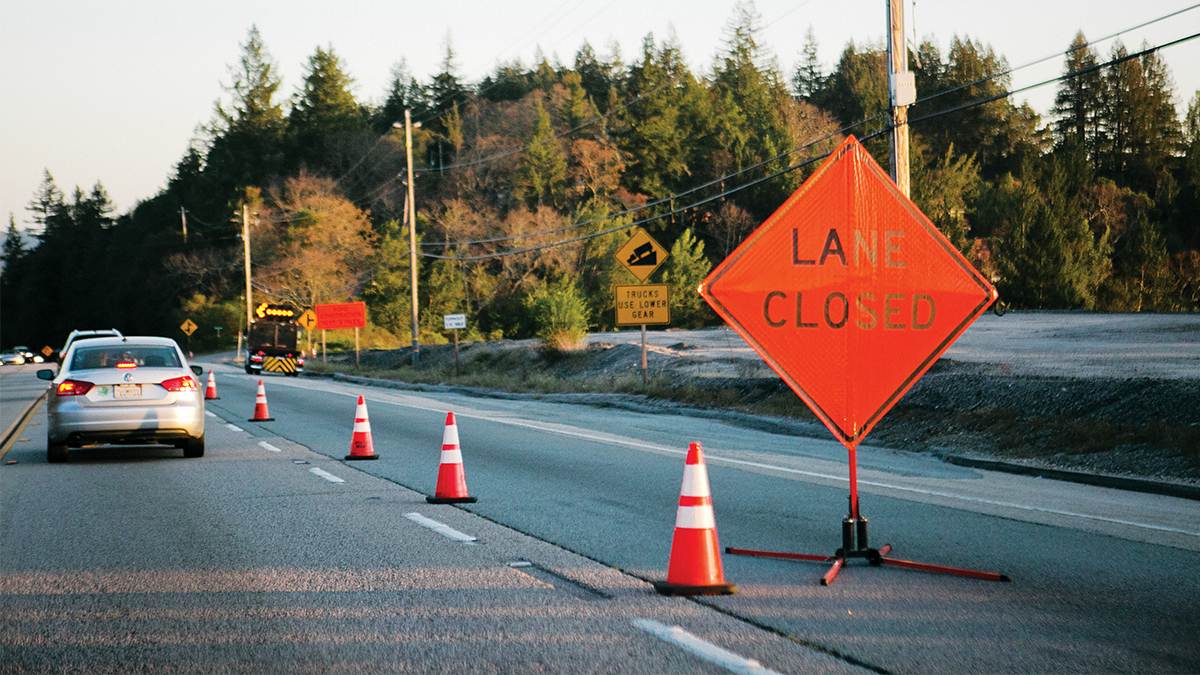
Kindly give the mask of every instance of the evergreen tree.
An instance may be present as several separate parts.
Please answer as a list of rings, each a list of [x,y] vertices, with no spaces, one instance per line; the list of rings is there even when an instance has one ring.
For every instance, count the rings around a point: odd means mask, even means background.
[[[720,143],[732,158],[731,172],[764,162],[768,162],[761,170],[762,175],[785,169],[789,161],[784,157],[775,159],[792,148],[791,137],[780,112],[791,100],[778,70],[758,44],[758,16],[751,1],[735,4],[734,16],[727,28],[727,51],[714,68],[713,94],[717,102]],[[798,177],[793,172],[741,192],[736,198],[742,206],[764,219],[798,187]]]
[[[1088,43],[1082,31],[1078,31],[1067,52],[1064,73],[1067,77],[1061,83],[1057,92],[1053,112],[1055,119],[1053,124],[1058,146],[1077,145],[1083,148],[1091,161],[1096,164],[1102,129],[1102,111],[1106,88],[1105,78],[1098,66],[1098,57],[1094,49]]]
[[[1153,194],[1160,176],[1167,171],[1167,161],[1177,153],[1181,140],[1181,131],[1173,102],[1173,84],[1165,65],[1153,52],[1140,58],[1130,58],[1127,49],[1118,42],[1113,48],[1112,59],[1117,62],[1107,69],[1103,111],[1105,131],[1099,155],[1101,171],[1120,184]]]
[[[366,119],[351,90],[354,81],[343,70],[339,59],[330,46],[328,50],[318,47],[308,61],[303,89],[296,96],[288,120],[293,146],[293,164],[295,168],[306,167],[311,171],[327,170],[331,172],[346,169],[337,165],[338,144],[366,132]],[[349,155],[353,156],[362,154],[352,151]]]
[[[608,112],[607,102],[611,91],[618,87],[623,75],[623,68],[618,51],[614,48],[613,58],[608,61],[603,61],[598,58],[590,44],[585,41],[576,54],[574,70],[580,76],[580,84],[601,113]]]
[[[559,140],[552,138],[554,134],[549,115],[542,103],[541,97],[536,97],[535,102],[536,126],[534,132],[521,156],[516,175],[514,188],[517,198],[524,200],[531,206],[558,205],[562,203],[565,188],[567,165]]]
[[[6,233],[2,249],[0,249],[0,263],[2,263],[2,269],[10,273],[13,272],[12,268],[19,263],[26,253],[25,247],[21,233],[16,227],[14,216],[10,213],[10,221]]]
[[[824,88],[827,77],[823,72],[818,56],[818,45],[811,24],[805,35],[805,41],[801,52],[802,58],[796,67],[792,82],[794,94],[807,101],[812,102],[818,93]]]
[[[712,311],[697,291],[699,284],[705,279],[712,268],[712,263],[704,256],[704,242],[694,237],[690,227],[682,232],[671,248],[662,278],[670,289],[672,325],[697,329],[710,321],[713,315]]]
[[[419,118],[424,115],[428,105],[424,89],[416,79],[411,76],[406,61],[402,59],[391,68],[387,97],[383,105],[374,116],[373,128],[377,134],[387,133],[395,123],[403,123],[406,109],[411,111],[412,116]]]
[[[448,33],[445,42],[445,53],[441,66],[441,71],[434,77],[429,89],[430,103],[430,129],[436,133],[442,134],[446,133],[444,117],[456,105],[466,105],[470,94],[468,87],[463,84],[458,75],[452,43]]]
[[[258,184],[282,170],[286,124],[281,104],[275,100],[281,81],[277,74],[277,68],[268,52],[256,27],[252,25],[237,66],[229,67],[232,83],[224,88],[231,97],[228,107],[219,100],[215,106],[216,118],[208,130],[212,137],[206,159],[206,174],[210,182],[214,181],[225,190]],[[220,204],[224,205],[227,195],[220,195]]]

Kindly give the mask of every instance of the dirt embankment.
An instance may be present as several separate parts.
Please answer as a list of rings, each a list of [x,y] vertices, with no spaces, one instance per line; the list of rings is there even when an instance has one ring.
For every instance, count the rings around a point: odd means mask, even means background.
[[[911,451],[968,456],[1090,472],[1169,480],[1200,485],[1200,382],[1191,379],[1081,378],[1016,374],[1005,364],[975,363],[942,359],[911,389],[872,432],[867,442]],[[413,367],[409,349],[361,353],[361,366],[354,368],[354,353],[333,356],[325,369],[415,383],[440,384],[478,395],[493,391],[539,395],[579,394],[568,399],[598,405],[620,405],[636,409],[720,417],[734,423],[823,438],[830,436],[794,393],[741,344],[718,350],[679,342],[648,347],[648,382],[642,383],[640,346],[628,343],[605,343],[596,336],[586,350],[564,354],[540,350],[534,341],[499,341],[461,345],[459,375],[454,375],[454,353],[451,345],[422,346],[420,366]]]

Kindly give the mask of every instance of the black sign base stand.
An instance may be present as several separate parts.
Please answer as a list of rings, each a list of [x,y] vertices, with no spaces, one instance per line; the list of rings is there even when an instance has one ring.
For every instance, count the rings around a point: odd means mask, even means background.
[[[729,554],[792,560],[834,563],[821,580],[821,585],[826,586],[831,584],[848,559],[863,558],[873,567],[884,565],[963,577],[1002,582],[1011,582],[1011,577],[1004,574],[956,568],[885,557],[891,550],[891,544],[887,544],[879,549],[870,548],[868,542],[867,518],[854,517],[857,505],[852,500],[852,512],[842,521],[842,532],[843,546],[831,556],[765,551],[727,547],[724,551]]]

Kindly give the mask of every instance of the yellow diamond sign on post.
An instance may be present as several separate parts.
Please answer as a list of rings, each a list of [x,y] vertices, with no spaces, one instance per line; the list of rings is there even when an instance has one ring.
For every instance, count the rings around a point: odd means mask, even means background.
[[[302,314],[298,321],[299,325],[310,331],[314,329],[318,322],[316,314],[311,309]]]
[[[198,327],[190,318],[185,320],[184,324],[181,324],[180,329],[188,336],[192,335],[197,329]]]
[[[638,228],[626,243],[615,254],[615,258],[625,266],[627,270],[637,278],[639,282],[643,282],[664,263],[668,256],[668,252],[642,228]]]

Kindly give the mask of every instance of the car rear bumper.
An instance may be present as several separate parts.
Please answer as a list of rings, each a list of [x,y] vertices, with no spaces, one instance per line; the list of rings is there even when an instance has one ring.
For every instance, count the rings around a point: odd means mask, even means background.
[[[168,443],[185,438],[198,438],[204,435],[204,413],[202,407],[180,406],[176,405],[159,408],[134,407],[101,410],[76,407],[72,410],[48,410],[48,441],[52,444],[78,445],[92,443],[150,442],[157,440]]]

